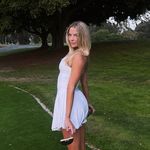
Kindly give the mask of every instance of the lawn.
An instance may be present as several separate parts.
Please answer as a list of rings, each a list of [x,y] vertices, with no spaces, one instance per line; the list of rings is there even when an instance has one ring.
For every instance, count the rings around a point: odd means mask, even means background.
[[[150,121],[150,60],[150,41],[129,41],[123,42],[105,42],[97,44],[93,44],[88,71],[89,79],[90,100],[96,110],[95,114],[88,119],[86,139],[88,143],[102,150],[146,150],[150,149],[149,139]],[[0,126],[2,134],[0,141],[7,139],[8,143],[6,145],[4,142],[0,144],[0,149],[8,149],[12,136],[15,144],[15,140],[17,145],[24,145],[24,149],[29,149],[30,146],[36,149],[39,142],[39,149],[44,149],[44,145],[50,149],[54,149],[47,146],[54,146],[59,148],[58,139],[62,136],[58,133],[54,133],[49,130],[50,118],[34,101],[32,97],[28,96],[24,93],[17,92],[16,89],[12,89],[11,85],[15,85],[28,91],[40,98],[45,105],[52,111],[56,93],[56,86],[58,70],[58,59],[56,62],[51,64],[49,63],[43,65],[38,63],[27,67],[17,67],[11,66],[11,62],[7,67],[1,69],[0,74],[0,79],[7,79],[1,83],[0,90],[2,97],[0,100],[0,117],[3,116],[4,123],[0,122]],[[10,128],[9,124],[13,130],[8,131],[9,135],[5,138],[6,134],[2,131]],[[28,136],[28,130],[30,130],[31,137],[30,142],[26,141]],[[22,136],[19,141],[20,133],[15,129],[23,131]],[[20,104],[21,108],[17,105],[13,107],[14,103]],[[50,55],[50,60],[54,57],[53,55]],[[54,142],[52,144],[51,142],[52,137]],[[21,111],[25,113],[16,113]],[[28,144],[22,144],[23,141]],[[7,68],[12,68],[9,70],[5,69]],[[35,130],[39,130],[38,134]],[[16,145],[16,150],[19,150]]]
[[[57,149],[61,150],[65,149],[59,144],[59,140],[61,137],[61,135],[57,133],[57,134],[50,132],[50,128],[51,120],[49,115],[43,111],[33,98],[29,95],[20,91],[19,91],[8,84],[2,83],[1,81],[0,86],[0,96],[1,94],[0,103],[0,119],[1,117],[0,126],[0,149],[3,150],[20,150],[18,149],[25,150],[45,150],[56,149],[57,145]]]

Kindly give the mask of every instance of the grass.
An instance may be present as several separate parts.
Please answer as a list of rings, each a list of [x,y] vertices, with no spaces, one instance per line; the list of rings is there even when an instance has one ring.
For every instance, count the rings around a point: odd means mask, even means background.
[[[19,91],[15,89],[7,84],[1,83],[0,86],[0,93],[1,97],[0,102],[0,119],[1,117],[0,126],[0,149],[7,150],[9,149],[14,150],[20,150],[18,149],[25,150],[29,149],[32,150],[40,150],[42,149],[47,150],[52,149],[56,149],[56,145],[59,150],[65,149],[59,144],[59,140],[61,137],[61,135],[52,133],[50,131],[50,126],[51,122],[50,120],[50,116],[41,109],[39,105],[37,105],[34,99],[30,96],[25,93]]]
[[[149,71],[150,61],[149,62],[150,55],[149,47],[150,47],[149,41],[126,41],[124,42],[105,42],[93,45],[91,52],[90,62],[88,71],[89,77],[90,100],[96,110],[95,114],[88,119],[87,128],[87,134],[86,139],[89,143],[94,145],[102,150],[146,150],[150,149],[149,139],[150,139],[149,133],[150,127],[150,69]],[[0,71],[0,77],[7,78],[11,77],[20,78],[31,78],[31,80],[10,82],[11,81],[3,82],[3,83],[0,89],[4,99],[10,99],[7,101],[11,101],[10,98],[4,96],[11,90],[15,97],[20,96],[14,92],[16,91],[5,85],[14,85],[25,89],[39,97],[48,107],[51,111],[53,108],[56,92],[56,86],[58,70],[58,65],[35,65],[28,68],[16,68],[10,72],[4,71]],[[23,105],[27,105],[34,101],[30,97],[27,103],[26,101],[26,95],[22,95],[21,97],[25,97],[22,101]],[[59,139],[60,135],[54,135],[57,133],[50,132],[51,137]],[[48,127],[49,118],[47,118],[43,122],[44,127]],[[37,113],[37,120],[44,115],[44,113]],[[35,106],[29,104],[29,108],[39,107],[34,104]],[[32,136],[31,141],[34,142],[30,144],[36,147]],[[7,93],[3,92],[5,86]],[[29,133],[35,133],[34,129]],[[37,121],[32,119],[31,122]],[[14,98],[17,100],[20,98]],[[16,118],[12,119],[16,121]],[[15,136],[19,138],[19,135]],[[36,111],[41,111],[37,109]],[[27,129],[32,127],[27,127]],[[48,131],[46,130],[44,134]]]
[[[150,122],[150,81],[150,70],[148,69],[150,65],[148,58],[150,58],[150,52],[148,48],[149,47],[146,42],[141,42],[137,43],[131,42],[126,43],[103,43],[100,50],[95,52],[92,56],[91,61],[92,63],[90,69],[90,88],[91,98],[97,111],[89,123],[89,130],[88,135],[89,141],[93,141],[97,146],[101,145],[102,149],[107,150],[111,149],[120,150],[127,150],[131,149],[138,150],[145,150],[150,148],[150,145],[148,141],[149,137],[148,131],[150,128],[149,124]],[[97,49],[98,47],[94,48]]]

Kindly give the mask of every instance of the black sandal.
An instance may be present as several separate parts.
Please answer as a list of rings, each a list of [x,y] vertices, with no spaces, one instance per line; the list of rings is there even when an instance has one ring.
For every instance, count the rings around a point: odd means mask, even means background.
[[[60,143],[63,145],[68,145],[72,143],[73,141],[73,137],[68,137],[70,138],[65,138],[60,140]]]

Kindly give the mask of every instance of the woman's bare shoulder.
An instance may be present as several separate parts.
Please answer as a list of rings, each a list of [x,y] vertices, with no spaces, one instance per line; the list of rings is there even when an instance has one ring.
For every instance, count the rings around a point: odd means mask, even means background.
[[[87,56],[85,56],[81,53],[75,53],[77,54],[73,56],[75,57],[72,58],[72,63],[71,64],[72,68],[74,66],[78,67],[76,66],[84,68],[86,71],[87,66],[86,68],[88,61]]]
[[[84,56],[82,52],[79,51],[75,53],[72,58],[72,62],[77,62],[75,63],[82,62],[86,63],[87,59],[87,56]]]

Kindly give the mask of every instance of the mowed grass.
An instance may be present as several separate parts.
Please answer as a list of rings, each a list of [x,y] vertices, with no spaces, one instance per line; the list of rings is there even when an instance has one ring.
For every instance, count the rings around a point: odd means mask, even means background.
[[[0,149],[3,150],[20,150],[18,149],[25,150],[44,150],[57,149],[62,150],[65,148],[60,145],[59,140],[62,136],[60,134],[56,133],[55,134],[51,132],[50,131],[51,120],[49,115],[43,111],[40,107],[31,96],[16,89],[11,86],[7,85],[9,84],[0,83],[0,119],[1,117],[0,126]]]
[[[90,101],[94,106],[96,110],[95,114],[88,118],[86,139],[88,143],[94,145],[102,150],[149,150],[150,146],[149,141],[150,137],[149,133],[150,129],[150,60],[150,41],[127,41],[125,42],[108,42],[96,44],[92,47],[88,73],[89,79]],[[35,65],[28,68],[19,68],[14,70],[10,72],[0,72],[0,76],[10,78],[8,77],[27,78],[27,80],[22,82],[20,81],[17,82],[7,81],[7,84],[17,86],[27,90],[40,98],[47,105],[50,110],[53,110],[53,108],[56,92],[56,86],[58,70],[58,62],[56,62],[56,65]],[[52,136],[57,138],[61,135],[54,135],[57,133],[50,132],[51,137]],[[33,78],[34,80],[29,82],[28,78]]]

